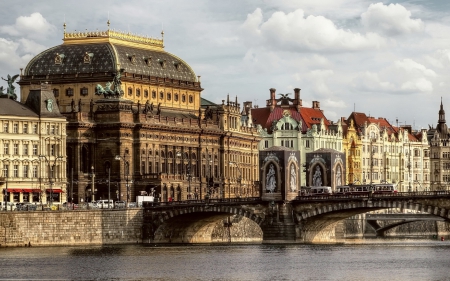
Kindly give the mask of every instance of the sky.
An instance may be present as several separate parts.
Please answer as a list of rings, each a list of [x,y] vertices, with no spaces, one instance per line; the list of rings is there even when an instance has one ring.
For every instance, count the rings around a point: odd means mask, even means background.
[[[275,88],[277,95],[290,93],[293,98],[294,88],[300,88],[304,107],[311,107],[313,101],[318,101],[328,120],[336,122],[342,117],[346,118],[354,111],[385,118],[394,125],[411,125],[417,130],[437,125],[441,97],[448,117],[450,114],[450,96],[446,95],[450,89],[450,1],[428,0],[371,1],[359,0],[240,0],[228,1],[188,0],[129,0],[125,1],[107,0],[45,0],[37,1],[17,0],[0,2],[0,77],[18,74],[34,56],[51,47],[62,44],[63,24],[67,24],[67,31],[106,30],[108,18],[112,29],[158,38],[164,29],[165,50],[185,60],[201,78],[203,98],[220,104],[229,94],[232,101],[238,96],[238,102],[251,101],[260,107],[265,107],[271,88]],[[0,86],[6,86],[6,82],[0,79]]]

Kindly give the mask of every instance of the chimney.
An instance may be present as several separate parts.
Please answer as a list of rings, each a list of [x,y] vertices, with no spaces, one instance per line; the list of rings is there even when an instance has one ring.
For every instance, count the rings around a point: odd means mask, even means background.
[[[275,95],[276,89],[272,88],[270,88],[270,98],[271,99],[267,100],[267,107],[271,108],[270,109],[270,111],[271,113],[274,109],[276,105],[277,101],[276,102],[276,97]]]
[[[295,88],[294,91],[295,95],[293,104],[295,105],[297,112],[300,112],[300,109],[302,105],[302,100],[300,98],[300,93],[301,89],[297,88]]]
[[[320,102],[318,101],[313,101],[312,104],[312,108],[315,109],[320,109]]]
[[[270,88],[270,98],[271,100],[275,100],[276,99],[275,95],[276,89],[272,88]]]

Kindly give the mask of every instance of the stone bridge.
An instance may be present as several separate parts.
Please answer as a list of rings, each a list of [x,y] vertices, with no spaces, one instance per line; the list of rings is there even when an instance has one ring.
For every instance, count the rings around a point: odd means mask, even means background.
[[[404,224],[420,221],[446,221],[446,219],[439,216],[432,215],[419,213],[411,214],[394,213],[394,214],[366,214],[366,220],[369,225],[373,227],[376,233],[376,236],[381,236],[381,237],[385,236],[385,232],[391,229]],[[382,226],[379,223],[379,221],[389,221],[389,223]]]
[[[258,243],[330,243],[341,242],[343,238],[338,226],[339,222],[354,215],[376,210],[395,208],[412,210],[430,214],[450,223],[450,191],[435,191],[433,192],[413,192],[386,194],[354,195],[303,196],[291,201],[264,201],[258,198],[199,201],[185,201],[155,204],[149,204],[145,206],[143,232],[144,242],[159,243],[225,243],[229,242]]]

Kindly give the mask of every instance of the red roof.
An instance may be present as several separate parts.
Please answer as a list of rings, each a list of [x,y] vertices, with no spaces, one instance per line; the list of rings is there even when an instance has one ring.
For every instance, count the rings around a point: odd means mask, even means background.
[[[302,132],[306,132],[308,128],[309,129],[315,124],[320,124],[320,121],[323,117],[326,128],[330,123],[326,118],[323,113],[320,109],[309,108],[303,107],[300,108],[300,114],[295,107],[275,107],[271,113],[269,108],[253,108],[251,112],[254,124],[259,124],[270,133],[273,121],[277,121],[284,117],[284,113],[286,110],[289,111],[291,117],[298,122],[302,120]]]

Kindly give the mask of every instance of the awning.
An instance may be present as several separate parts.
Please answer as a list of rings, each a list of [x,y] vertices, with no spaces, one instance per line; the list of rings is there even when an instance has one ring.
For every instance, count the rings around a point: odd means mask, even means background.
[[[60,189],[46,189],[46,192],[51,193],[49,192],[56,193],[60,193],[64,192]]]
[[[22,192],[23,189],[7,189],[7,192],[14,192],[12,193],[17,192]]]
[[[30,193],[39,193],[42,191],[39,189],[23,189],[23,192]]]
[[[27,193],[33,192],[34,193],[40,193],[40,189],[20,189],[15,188],[11,189],[7,189],[7,192],[11,192],[16,193],[20,192]]]

